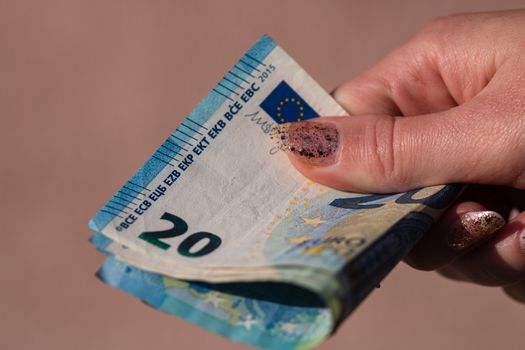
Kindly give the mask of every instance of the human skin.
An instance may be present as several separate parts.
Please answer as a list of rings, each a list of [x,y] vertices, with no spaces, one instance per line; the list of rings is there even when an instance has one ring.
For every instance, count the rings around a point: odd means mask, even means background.
[[[406,262],[417,269],[436,270],[448,278],[485,285],[502,287],[507,294],[518,301],[525,302],[525,162],[525,10],[447,16],[432,21],[410,40],[367,71],[337,88],[333,96],[353,117],[343,118],[326,118],[313,122],[327,125],[330,130],[335,127],[339,135],[333,155],[318,160],[304,155],[317,152],[289,152],[290,159],[299,171],[313,180],[341,190],[372,193],[389,193],[438,184],[461,183],[473,184],[452,207],[448,209],[432,231],[424,237],[407,257]],[[506,223],[475,237],[466,231],[460,231],[469,241],[469,245],[452,247],[446,240],[460,226],[464,213],[496,211],[508,219]],[[296,140],[298,136],[287,129],[291,136],[286,138]],[[297,129],[297,122],[287,128]]]

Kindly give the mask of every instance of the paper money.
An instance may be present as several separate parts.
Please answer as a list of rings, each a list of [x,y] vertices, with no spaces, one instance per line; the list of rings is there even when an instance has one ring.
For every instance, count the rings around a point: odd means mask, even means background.
[[[245,54],[139,170],[94,217],[89,226],[95,231],[92,241],[99,249],[110,256],[99,272],[100,279],[131,294],[159,309],[182,317],[235,340],[270,349],[309,348],[324,339],[379,282],[416,242],[461,190],[460,186],[437,186],[398,194],[368,195],[336,191],[307,180],[295,170],[268,135],[274,125],[325,116],[345,116],[345,111],[289,56],[268,37],[264,36]]]

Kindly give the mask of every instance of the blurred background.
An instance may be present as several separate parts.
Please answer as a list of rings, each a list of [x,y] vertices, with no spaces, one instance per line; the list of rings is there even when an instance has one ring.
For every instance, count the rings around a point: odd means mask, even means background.
[[[113,193],[129,178],[247,48],[264,33],[268,33],[329,91],[362,71],[414,34],[422,24],[435,17],[457,12],[508,9],[525,5],[524,0],[356,1],[114,1],[51,1],[0,0],[0,212],[2,232],[0,236],[0,349],[248,349],[188,323],[149,308],[128,295],[100,283],[93,275],[104,258],[88,244],[88,220]],[[446,280],[433,273],[417,272],[401,264],[320,349],[523,349],[525,307],[506,298],[499,289],[477,287]]]

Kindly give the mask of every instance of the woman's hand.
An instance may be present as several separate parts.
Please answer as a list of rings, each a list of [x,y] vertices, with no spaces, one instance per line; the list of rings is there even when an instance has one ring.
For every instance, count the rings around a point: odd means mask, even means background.
[[[368,71],[339,87],[334,93],[335,98],[353,116],[346,118],[330,118],[287,125],[278,130],[284,149],[289,151],[292,163],[306,176],[316,181],[341,190],[375,193],[392,192],[445,183],[474,183],[458,202],[449,209],[433,230],[416,246],[407,259],[408,264],[420,269],[435,270],[450,278],[494,286],[502,286],[511,297],[525,302],[525,157],[525,11],[515,11],[451,16],[433,21],[405,45],[396,50]],[[509,219],[507,224],[494,210]]]

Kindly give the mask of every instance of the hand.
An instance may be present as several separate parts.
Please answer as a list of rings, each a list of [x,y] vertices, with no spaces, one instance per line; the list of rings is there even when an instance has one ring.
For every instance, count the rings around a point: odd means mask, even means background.
[[[435,228],[419,242],[407,259],[408,264],[420,269],[437,270],[446,277],[492,286],[501,286],[513,298],[525,302],[525,158],[525,11],[515,11],[451,16],[433,21],[405,45],[396,50],[368,71],[341,86],[334,92],[334,96],[353,117],[324,119],[286,125],[278,131],[293,164],[306,176],[316,181],[341,190],[375,193],[386,193],[445,183],[474,183],[454,207],[449,208]],[[495,211],[509,218],[508,224]]]

